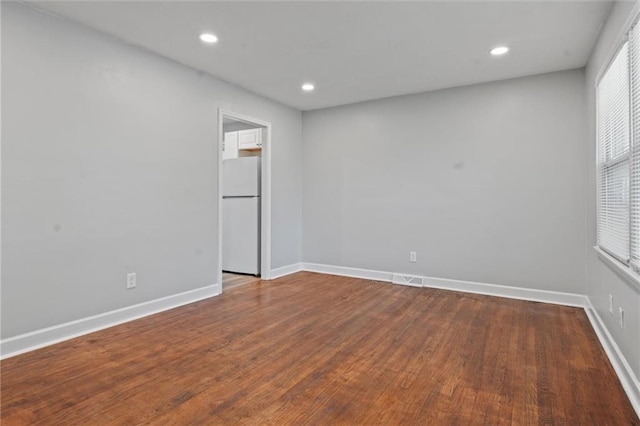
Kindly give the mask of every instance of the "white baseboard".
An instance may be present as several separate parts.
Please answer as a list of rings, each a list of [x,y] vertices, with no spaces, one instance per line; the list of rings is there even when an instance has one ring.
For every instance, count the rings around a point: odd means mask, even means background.
[[[585,295],[533,289],[466,281],[427,277],[423,277],[423,287],[436,288],[440,289],[458,291],[516,299],[564,305],[570,306],[583,307],[587,306],[588,300]],[[302,263],[302,270],[321,273],[388,282],[392,282],[393,273],[389,272],[337,266],[311,263]]]
[[[312,263],[302,263],[302,270],[312,272],[358,278],[378,281],[391,282],[393,273],[388,272],[356,268],[329,265]]]
[[[1,340],[0,345],[0,360],[10,357],[77,337],[123,323],[201,300],[221,294],[221,284],[212,285],[126,307],[85,318],[46,328]]]
[[[640,418],[640,382],[627,361],[610,333],[598,313],[589,300],[588,304],[585,308],[586,313],[596,334],[621,382],[622,385],[629,399],[639,418]]]
[[[302,263],[296,263],[294,264],[288,265],[271,270],[271,275],[270,279],[276,279],[297,272],[302,271]]]
[[[508,286],[493,284],[475,282],[428,277],[424,277],[423,282],[423,287],[426,287],[458,291],[506,298],[540,302],[577,307],[585,307],[588,301],[585,295],[552,291]]]

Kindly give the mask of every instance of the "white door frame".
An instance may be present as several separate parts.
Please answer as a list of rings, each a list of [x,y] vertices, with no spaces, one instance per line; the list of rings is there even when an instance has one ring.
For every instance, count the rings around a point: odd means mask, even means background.
[[[263,136],[261,158],[261,236],[260,267],[262,280],[269,280],[271,276],[271,123],[220,108],[218,112],[218,183],[217,187],[218,201],[218,222],[217,226],[218,244],[218,282],[222,286],[222,194],[223,176],[222,169],[223,127],[224,118],[228,118],[245,123],[263,127]]]

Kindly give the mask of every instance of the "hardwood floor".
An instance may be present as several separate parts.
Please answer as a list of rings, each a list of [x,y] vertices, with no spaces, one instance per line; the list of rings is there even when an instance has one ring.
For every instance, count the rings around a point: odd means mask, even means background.
[[[236,274],[235,273],[223,272],[223,291],[237,287],[243,285],[254,283],[261,280],[261,278],[252,275]]]
[[[437,290],[398,286],[345,277],[337,277],[303,272],[269,282],[259,281],[232,289],[219,296],[2,361],[1,366],[1,425],[32,424],[62,425],[133,424],[181,425],[186,424],[341,424],[358,425],[381,424],[497,424],[636,425],[640,424],[582,309]]]

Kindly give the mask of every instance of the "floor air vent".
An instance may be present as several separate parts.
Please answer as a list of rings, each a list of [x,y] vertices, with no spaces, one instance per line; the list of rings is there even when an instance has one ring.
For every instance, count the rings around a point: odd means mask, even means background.
[[[419,276],[415,276],[403,274],[394,273],[392,279],[392,283],[397,284],[418,287],[423,287],[423,278]]]

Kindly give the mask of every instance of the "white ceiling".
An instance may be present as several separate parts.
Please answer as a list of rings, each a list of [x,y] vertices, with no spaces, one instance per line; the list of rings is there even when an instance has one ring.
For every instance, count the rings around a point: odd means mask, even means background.
[[[445,1],[411,2],[198,2],[176,1],[165,2],[81,1],[61,2],[39,1],[30,4],[94,28],[298,109],[307,110],[379,98],[580,67],[584,66],[612,3],[608,1],[489,1]],[[211,31],[221,39],[216,45],[204,45],[197,37],[202,31]],[[505,57],[493,58],[488,54],[489,48],[503,44],[510,46],[511,50]],[[304,94],[299,87],[306,81],[315,82],[316,91]]]

